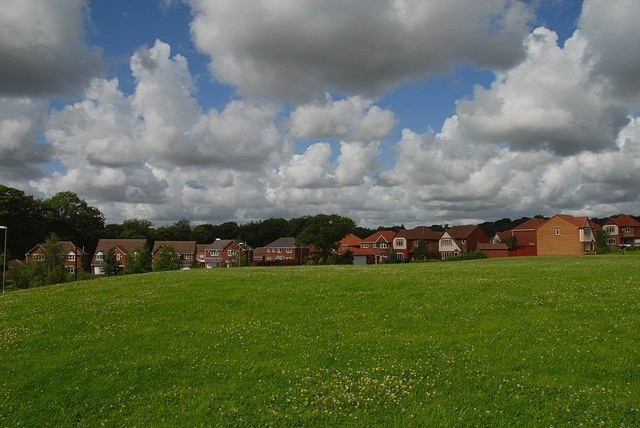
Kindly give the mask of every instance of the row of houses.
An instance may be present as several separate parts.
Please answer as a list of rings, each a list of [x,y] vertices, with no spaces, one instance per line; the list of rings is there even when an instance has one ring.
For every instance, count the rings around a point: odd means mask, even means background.
[[[380,230],[363,239],[353,234],[347,235],[337,243],[336,253],[340,255],[352,254],[354,264],[377,264],[387,261],[390,257],[400,261],[410,261],[418,256],[446,258],[463,255],[476,250],[492,257],[551,255],[573,255],[593,253],[597,250],[596,233],[601,226],[585,217],[557,214],[549,219],[533,218],[510,230],[500,232],[491,237],[478,225],[455,226],[442,231],[437,231],[425,226],[407,230]],[[230,239],[218,239],[210,244],[198,244],[194,241],[156,241],[151,252],[152,264],[156,261],[160,251],[164,246],[169,246],[179,254],[181,264],[185,268],[197,266],[207,268],[237,266],[244,264],[267,263],[302,264],[307,257],[314,254],[313,247],[298,245],[294,237],[282,237],[263,247],[253,249],[245,243]],[[70,274],[81,268],[95,274],[101,274],[106,252],[113,248],[120,268],[125,270],[128,257],[147,245],[146,239],[100,239],[93,255],[88,254],[69,241],[59,241],[65,255],[65,268]],[[618,215],[607,220],[602,227],[607,233],[607,244],[611,246],[640,246],[640,222],[627,215]],[[46,256],[43,245],[39,244],[26,253],[26,261],[42,261]]]
[[[354,257],[354,264],[373,264],[382,262],[391,257],[404,261],[409,261],[420,255],[429,254],[443,259],[462,255],[475,251],[484,253],[489,257],[529,256],[544,255],[574,255],[595,253],[597,249],[596,235],[601,226],[586,217],[579,217],[563,214],[557,214],[549,219],[532,218],[512,229],[498,233],[491,237],[478,225],[455,226],[443,231],[435,231],[423,225],[409,230],[389,231],[379,231],[366,238],[361,239],[352,234],[346,236],[339,243],[338,253],[343,254],[350,250]],[[640,222],[628,215],[618,215],[607,220],[601,228],[607,232],[607,245],[612,246],[640,246]]]

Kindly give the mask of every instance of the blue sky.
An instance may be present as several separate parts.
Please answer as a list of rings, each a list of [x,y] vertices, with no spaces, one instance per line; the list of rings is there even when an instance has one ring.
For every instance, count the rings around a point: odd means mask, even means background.
[[[636,20],[640,7],[636,0],[617,0],[615,9],[606,0],[544,0],[525,2],[512,0],[433,2],[407,0],[337,1],[272,0],[227,2],[219,0],[142,0],[138,1],[28,0],[6,6],[0,13],[4,34],[0,49],[0,181],[43,198],[70,189],[101,209],[110,221],[144,217],[161,224],[186,216],[196,222],[245,221],[326,213],[348,215],[361,225],[460,223],[561,212],[597,216],[636,211],[640,197],[637,116],[640,105],[640,55],[633,49],[640,41]],[[625,168],[601,167],[622,164]]]

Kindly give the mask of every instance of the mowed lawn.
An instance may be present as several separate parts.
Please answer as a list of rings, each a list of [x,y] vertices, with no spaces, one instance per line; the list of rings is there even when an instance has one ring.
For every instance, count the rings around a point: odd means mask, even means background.
[[[469,426],[560,426],[569,425],[640,426],[640,253],[570,258],[519,258],[440,263],[369,266],[337,266],[196,270],[128,276],[8,293],[0,297],[0,426],[271,426]]]

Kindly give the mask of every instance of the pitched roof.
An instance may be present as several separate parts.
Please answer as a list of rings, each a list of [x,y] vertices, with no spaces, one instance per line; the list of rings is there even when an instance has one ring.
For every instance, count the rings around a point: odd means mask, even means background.
[[[392,230],[382,230],[374,233],[368,237],[362,240],[362,242],[367,243],[373,243],[377,242],[382,239],[387,242],[391,242],[396,235],[396,232]]]
[[[58,243],[62,249],[65,254],[71,253],[75,253],[80,256],[87,255],[86,251],[82,248],[76,246],[73,242],[69,241],[58,241]],[[30,254],[37,251],[40,247],[43,251],[45,243],[39,243],[29,250],[26,254]]]
[[[147,245],[147,239],[100,239],[96,248],[95,253],[108,251],[111,248],[117,247],[127,254],[133,252],[137,248],[142,247]]]
[[[339,246],[343,246],[352,247],[361,245],[362,239],[352,233],[350,233],[344,237],[338,242]]]
[[[628,215],[624,214],[620,214],[616,216],[610,217],[606,223],[610,222],[620,227],[640,227],[640,222],[634,218]]]
[[[396,237],[403,237],[409,240],[430,240],[437,241],[442,235],[443,231],[435,231],[430,228],[426,226],[418,226],[413,229],[405,230],[401,230],[397,233]]]
[[[452,238],[457,240],[460,239],[466,239],[475,229],[479,227],[478,225],[466,225],[462,226],[454,226],[446,230]]]
[[[169,246],[179,253],[182,254],[194,254],[196,247],[196,241],[155,241],[153,246],[152,255],[159,251],[162,246]]]
[[[276,240],[266,245],[265,248],[295,248],[295,238],[291,237],[285,237],[277,239]]]
[[[216,239],[213,243],[208,246],[207,249],[220,251],[223,250],[232,243],[234,242],[234,240],[228,239]]]
[[[542,218],[538,217],[534,217],[536,218],[531,218],[527,220],[521,224],[511,229],[512,232],[517,231],[530,231],[537,230],[539,226],[546,222],[546,220]]]
[[[577,217],[565,214],[557,214],[550,219],[551,221],[554,217],[558,217],[563,219],[573,224],[579,228],[582,228],[590,224],[588,217],[584,216]]]

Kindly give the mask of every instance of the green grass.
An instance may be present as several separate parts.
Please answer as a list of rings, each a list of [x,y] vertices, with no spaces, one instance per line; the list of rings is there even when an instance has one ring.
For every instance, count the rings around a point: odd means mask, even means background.
[[[130,276],[9,293],[0,297],[0,426],[229,426],[234,425],[303,426],[491,426],[640,425],[640,256],[616,255],[572,258],[524,258],[377,266],[334,266],[198,270]]]

